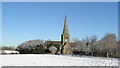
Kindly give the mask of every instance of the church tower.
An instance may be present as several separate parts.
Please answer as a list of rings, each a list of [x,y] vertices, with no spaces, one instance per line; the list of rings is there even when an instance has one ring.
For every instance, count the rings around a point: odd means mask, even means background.
[[[70,43],[70,34],[68,32],[68,26],[66,18],[66,17],[65,15],[64,23],[63,34],[61,36],[61,44],[63,45],[65,43]]]

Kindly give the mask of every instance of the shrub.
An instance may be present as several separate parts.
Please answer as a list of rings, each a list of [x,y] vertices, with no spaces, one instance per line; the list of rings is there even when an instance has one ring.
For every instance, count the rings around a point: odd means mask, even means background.
[[[19,46],[15,49],[21,53],[19,54],[44,54],[45,53],[45,49],[44,46],[43,41],[39,40],[31,40],[27,41],[19,45],[17,45]]]

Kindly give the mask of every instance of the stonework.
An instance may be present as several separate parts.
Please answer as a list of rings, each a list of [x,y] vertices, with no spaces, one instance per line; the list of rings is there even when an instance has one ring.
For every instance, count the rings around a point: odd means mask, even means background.
[[[72,54],[72,52],[71,48],[70,43],[65,43],[65,45],[62,45],[63,47],[61,54]]]
[[[72,53],[70,43],[70,34],[68,32],[68,26],[66,18],[66,17],[65,15],[64,25],[63,34],[61,36],[61,46],[62,44],[60,51],[61,49],[61,54],[71,54]]]
[[[64,25],[63,34],[61,36],[61,43],[62,45],[67,42],[68,43],[70,43],[70,34],[68,32],[68,26],[66,18],[66,17],[65,15]]]

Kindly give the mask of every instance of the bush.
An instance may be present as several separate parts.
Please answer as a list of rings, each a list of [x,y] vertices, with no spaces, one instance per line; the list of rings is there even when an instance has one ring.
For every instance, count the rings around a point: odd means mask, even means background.
[[[19,45],[17,45],[19,46],[15,49],[21,53],[19,54],[44,54],[45,52],[45,48],[43,42],[44,41],[38,40],[31,40],[27,41]]]
[[[52,43],[51,43],[47,45],[47,47],[46,51],[49,53],[51,53],[51,51],[49,50],[52,50],[48,48],[52,47],[55,51],[55,53],[59,53],[58,52],[60,49],[60,44]]]

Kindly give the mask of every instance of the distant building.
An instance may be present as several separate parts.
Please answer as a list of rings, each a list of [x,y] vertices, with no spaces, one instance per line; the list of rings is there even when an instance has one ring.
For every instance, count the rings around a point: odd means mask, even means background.
[[[65,15],[64,24],[63,33],[61,35],[61,41],[45,41],[46,46],[47,45],[52,44],[50,45],[55,44],[59,44],[60,46],[61,44],[60,49],[59,53],[62,54],[70,54],[71,53],[70,40],[70,34],[68,32],[68,26],[67,21],[67,17]]]
[[[10,50],[0,50],[0,54],[19,54],[19,52],[18,51]]]

